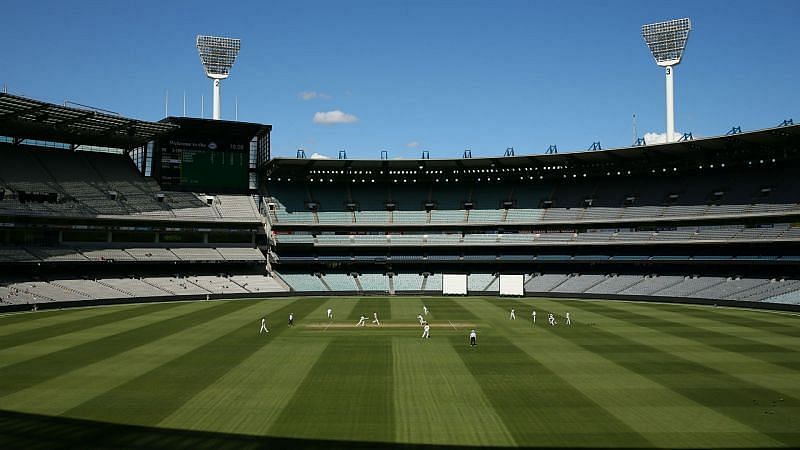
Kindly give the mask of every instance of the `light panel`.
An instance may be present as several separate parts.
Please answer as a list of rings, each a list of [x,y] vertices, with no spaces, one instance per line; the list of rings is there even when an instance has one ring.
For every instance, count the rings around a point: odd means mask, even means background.
[[[226,78],[229,74],[231,68],[240,50],[240,39],[198,35],[197,37],[196,44],[201,60],[207,75],[212,78]]]
[[[658,65],[663,66],[670,66],[678,64],[683,54],[691,27],[690,19],[686,18],[682,18],[642,26],[642,36],[650,49]]]

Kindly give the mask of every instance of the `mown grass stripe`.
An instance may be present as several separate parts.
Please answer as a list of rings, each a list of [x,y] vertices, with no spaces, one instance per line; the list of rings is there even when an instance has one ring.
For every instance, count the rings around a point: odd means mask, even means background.
[[[600,327],[594,327],[590,338],[577,338],[572,341],[587,350],[599,354],[623,367],[649,378],[701,405],[711,408],[736,420],[775,440],[791,447],[800,446],[800,432],[786,434],[785,430],[798,428],[792,426],[794,412],[800,407],[800,401],[792,396],[751,383],[709,366],[692,361],[656,347],[607,331]],[[571,303],[571,308],[617,320],[620,316],[618,311],[594,302]]]
[[[503,335],[486,331],[480,336],[478,347],[470,347],[458,336],[450,336],[451,344],[486,395],[518,444],[523,446],[608,447],[632,447],[653,446],[648,440],[540,362],[522,350]],[[477,320],[476,316],[454,301],[449,308],[452,312],[461,308],[460,317]]]
[[[102,337],[85,343],[8,366],[0,368],[0,397],[8,395],[105,359],[120,353],[159,339],[165,336],[216,318],[220,312],[243,307],[235,301],[209,305],[202,309],[182,314],[112,335]],[[178,307],[174,305],[156,305],[149,309],[150,313]]]
[[[170,309],[180,305],[176,303],[161,303],[163,304],[143,305],[132,309],[124,308],[120,309],[110,308],[104,310],[99,314],[86,317],[79,317],[74,320],[38,327],[36,323],[32,324],[32,328],[0,337],[0,350],[30,343],[45,339],[63,335],[77,331],[84,331],[91,328],[117,321],[149,314],[153,312]]]
[[[551,328],[545,323],[532,328],[530,321],[509,321],[506,312],[510,307],[529,311],[534,305],[538,311],[573,311],[571,301],[547,304],[527,301],[522,306],[513,301],[507,304],[503,301],[470,302],[471,309],[494,318],[494,324],[504,328],[522,350],[538,360],[622,421],[644,436],[656,446],[666,448],[743,447],[781,446],[778,442],[742,423],[711,408],[706,407],[648,378],[622,367],[598,354],[586,351],[572,341],[579,338],[594,337],[594,327],[587,324],[597,316],[578,311],[579,321],[567,327],[561,321],[557,327]],[[625,328],[624,322],[610,325],[619,330]],[[685,383],[693,383],[693,377],[684,377]],[[636,329],[630,324],[627,329]],[[754,364],[765,365],[755,360]]]
[[[709,328],[703,328],[683,322],[649,314],[636,312],[626,308],[621,308],[616,304],[602,305],[607,308],[611,308],[615,311],[615,317],[638,325],[656,329],[664,333],[677,337],[692,340],[700,344],[758,359],[768,363],[784,367],[794,371],[800,371],[800,349],[795,350],[753,340],[732,334],[719,332]],[[715,323],[726,323],[711,318]],[[791,356],[787,361],[786,356]]]
[[[212,340],[228,332],[232,324],[239,324],[244,317],[251,318],[264,310],[264,306],[257,302],[248,302],[248,306],[227,311],[217,310],[217,316],[214,320],[171,334],[160,339],[140,346],[78,369],[3,398],[3,404],[10,409],[43,414],[60,414],[92,398],[102,394],[183,354],[187,351]],[[194,308],[202,309],[210,305],[197,303]],[[275,302],[276,308],[280,303]],[[91,384],[85,381],[92,380]]]
[[[286,319],[291,311],[300,320],[316,307],[316,301],[296,300],[291,303],[269,314],[270,333],[258,335],[260,316],[256,315],[228,333],[203,345],[199,346],[168,362],[66,412],[67,416],[141,425],[154,426],[173,413],[185,403],[287,329]],[[252,304],[248,302],[239,302],[244,305]]]
[[[745,317],[741,315],[742,310],[734,309],[729,310],[723,306],[718,308],[704,307],[695,307],[691,309],[693,315],[718,321],[718,322],[750,328],[755,327],[765,332],[779,334],[792,337],[800,337],[800,328],[791,323],[787,323],[787,321],[796,322],[799,317],[780,314],[772,314],[773,317],[765,317],[770,312],[760,311],[752,311]],[[660,305],[664,310],[681,314],[687,314],[687,306],[667,305]],[[763,315],[763,319],[758,317]]]
[[[435,333],[433,338],[423,341],[416,336],[409,338],[396,337],[392,339],[394,400],[396,423],[396,440],[400,442],[459,445],[503,446],[515,446],[513,438],[476,381],[466,369],[447,338],[441,338]]]
[[[350,440],[356,438],[361,441],[380,442],[392,442],[395,438],[393,398],[393,368],[391,338],[380,336],[368,338],[361,336],[346,336],[333,339],[307,375],[287,406],[274,423],[270,430],[270,435],[332,440]]]
[[[326,311],[329,306],[333,306],[344,316],[359,300],[349,298],[338,299],[319,302],[317,308],[297,322],[294,328],[271,338],[269,344],[262,347],[215,382],[197,394],[159,424],[160,427],[171,427],[255,435],[264,435],[287,404],[330,341],[329,337],[319,330],[309,332],[302,329],[307,323],[318,324],[321,319],[327,320]]]
[[[64,320],[64,321],[71,320],[69,316],[74,315],[81,315],[89,311],[101,310],[101,308],[91,308],[70,308],[63,310],[45,310],[34,312],[27,311],[23,312],[6,313],[0,314],[0,330],[6,335],[8,330],[14,330],[14,325],[22,324],[24,329],[31,323],[46,319],[59,321]]]

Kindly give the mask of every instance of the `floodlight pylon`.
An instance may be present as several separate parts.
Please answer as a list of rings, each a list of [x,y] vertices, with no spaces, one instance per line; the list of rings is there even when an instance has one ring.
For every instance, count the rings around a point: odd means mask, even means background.
[[[681,18],[642,26],[642,36],[650,49],[658,66],[665,67],[666,75],[666,142],[675,142],[674,97],[674,90],[673,75],[674,67],[680,63],[688,38],[691,27],[691,21],[687,18]]]
[[[240,39],[222,37],[198,35],[196,39],[196,45],[207,76],[212,79],[213,85],[213,120],[220,120],[220,89],[221,81],[229,76],[231,69],[240,50]]]

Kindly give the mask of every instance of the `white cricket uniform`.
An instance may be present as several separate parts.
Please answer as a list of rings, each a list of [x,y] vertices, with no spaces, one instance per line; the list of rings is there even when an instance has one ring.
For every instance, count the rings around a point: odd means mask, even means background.
[[[429,337],[429,333],[430,327],[427,323],[426,325],[424,325],[422,337],[428,339]]]
[[[263,332],[269,333],[269,331],[267,327],[267,323],[265,318],[262,318],[261,322],[261,326],[259,334],[265,333]]]
[[[329,319],[333,319],[333,312],[332,308],[328,308],[327,311],[327,318]]]
[[[288,319],[288,324],[289,326],[293,326],[293,313],[290,313]]]
[[[357,326],[361,326],[361,327],[365,326],[365,320],[368,318],[365,316],[361,315],[360,318],[359,323],[358,321]]]
[[[427,306],[423,305],[424,316],[425,315],[427,316],[429,312]]]
[[[535,325],[536,319],[536,312],[535,309],[532,313],[532,320]]]
[[[470,344],[471,346],[475,346],[476,344],[477,335],[475,330],[471,330],[469,337]]]
[[[380,321],[379,321],[377,313],[375,312],[373,315],[374,319],[373,319],[372,323],[374,323],[378,325],[380,325]]]
[[[509,320],[515,320],[516,318],[515,314],[515,310],[513,309],[511,309],[510,316]]]
[[[424,320],[423,316],[422,315],[418,315],[417,317],[420,324],[421,325],[423,324]]]
[[[551,313],[549,314],[548,315],[548,322],[550,326],[555,326],[556,324],[555,318],[554,317],[552,313]]]
[[[567,325],[571,325],[570,313],[568,312],[566,312],[566,323]]]

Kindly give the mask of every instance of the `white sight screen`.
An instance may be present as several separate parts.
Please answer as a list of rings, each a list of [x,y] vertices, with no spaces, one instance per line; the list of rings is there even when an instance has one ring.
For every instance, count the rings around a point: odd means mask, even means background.
[[[467,274],[443,274],[443,294],[448,295],[467,295]]]
[[[500,275],[499,285],[500,287],[500,295],[511,296],[522,296],[524,293],[523,287],[524,281],[524,275]]]

